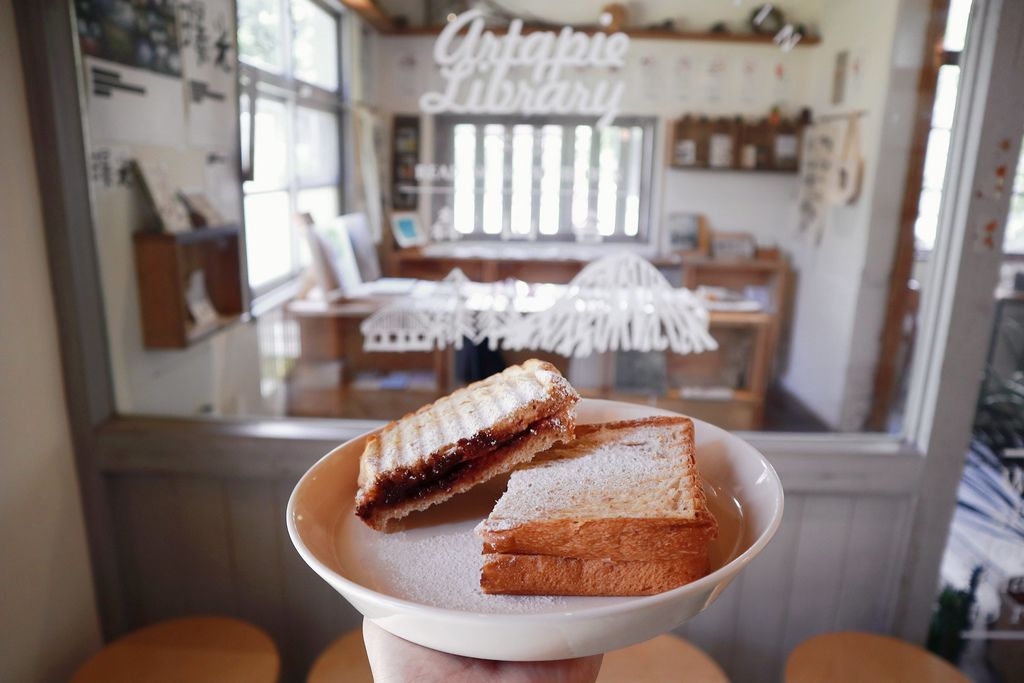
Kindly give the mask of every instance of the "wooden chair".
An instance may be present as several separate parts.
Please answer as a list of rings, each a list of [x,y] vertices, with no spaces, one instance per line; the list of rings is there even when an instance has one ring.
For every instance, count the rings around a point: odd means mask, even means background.
[[[814,637],[800,644],[789,656],[785,668],[785,683],[898,683],[910,681],[926,683],[969,683],[969,679],[946,661],[920,647],[892,637],[856,632],[836,632]]]
[[[109,644],[78,669],[71,680],[75,683],[276,683],[280,673],[280,659],[277,649],[269,636],[259,628],[240,620],[220,617],[195,617],[170,620],[137,630]]]
[[[685,672],[686,683],[728,683],[728,679],[715,662],[696,647],[675,636],[665,635],[634,646],[611,652],[605,655],[598,683],[653,683],[680,679],[680,672]],[[306,683],[331,683],[344,680],[348,683],[374,683],[366,655],[361,632],[355,629],[335,641],[316,659]]]

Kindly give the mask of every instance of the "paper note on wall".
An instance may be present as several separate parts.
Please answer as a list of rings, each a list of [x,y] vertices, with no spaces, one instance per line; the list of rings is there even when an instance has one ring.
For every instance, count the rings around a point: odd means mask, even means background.
[[[189,144],[197,146],[222,145],[236,133],[236,66],[237,51],[234,36],[233,4],[228,0],[187,0],[178,4],[181,53],[188,120],[187,131]]]
[[[84,61],[88,117],[91,144],[124,143],[141,143],[177,147],[183,145],[185,138],[182,79],[148,70],[124,65],[94,57],[85,56]]]

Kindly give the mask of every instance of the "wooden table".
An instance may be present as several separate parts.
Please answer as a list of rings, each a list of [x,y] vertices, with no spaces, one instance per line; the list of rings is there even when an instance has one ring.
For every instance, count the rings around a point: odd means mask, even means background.
[[[275,683],[279,678],[280,660],[275,644],[263,630],[237,619],[217,617],[194,617],[165,621],[133,632],[107,645],[80,668],[71,679],[73,683]]]
[[[969,679],[949,663],[920,647],[892,637],[858,632],[839,632],[817,636],[803,642],[790,654],[785,667],[785,683],[900,683],[911,682],[934,683],[969,683]]]
[[[364,352],[360,323],[395,298],[379,297],[330,302],[311,300],[295,300],[286,307],[287,315],[297,321],[302,352],[299,365],[293,372],[293,381],[288,400],[288,414],[304,416],[340,416],[366,419],[399,416],[453,390],[453,352],[451,348],[424,352]],[[762,426],[777,329],[776,316],[769,312],[710,311],[710,330],[749,330],[753,337],[750,356],[744,373],[745,381],[726,398],[686,397],[675,387],[664,396],[648,398],[642,395],[617,394],[611,386],[580,392],[590,397],[642,402],[707,419],[730,429],[756,430]],[[429,370],[438,378],[435,388],[427,392],[385,392],[359,391],[350,384],[357,373],[373,371],[391,372]],[[299,385],[309,365],[326,361],[342,361],[335,390],[303,391]],[[668,364],[679,372],[687,365],[706,368],[721,360],[722,350],[693,356],[668,355]],[[527,351],[512,355],[542,356],[555,364],[565,374],[569,368],[569,359]]]

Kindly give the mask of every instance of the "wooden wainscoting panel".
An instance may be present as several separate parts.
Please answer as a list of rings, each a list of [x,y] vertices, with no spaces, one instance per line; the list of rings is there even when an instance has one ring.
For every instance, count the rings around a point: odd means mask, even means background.
[[[119,542],[125,544],[131,557],[121,569],[126,577],[131,572],[135,576],[128,584],[134,587],[128,606],[130,617],[129,629],[161,620],[182,616],[189,613],[184,597],[190,577],[182,553],[185,543],[178,513],[178,493],[174,476],[144,476],[115,477],[111,488],[116,492],[112,499],[117,507],[112,512]]]
[[[184,536],[180,554],[184,568],[184,597],[187,610],[193,614],[237,615],[238,611],[237,590],[237,577],[232,549],[234,545],[229,522],[225,481],[220,479],[189,476],[174,477],[177,493],[179,526]]]
[[[781,647],[781,653],[787,653],[809,636],[828,631],[833,627],[841,590],[842,570],[846,557],[846,547],[851,526],[850,522],[854,500],[848,496],[809,495],[804,498],[793,568],[790,573],[792,583],[787,606],[785,629]]]
[[[238,616],[263,628],[277,641],[288,632],[281,616],[285,613],[283,554],[288,548],[282,547],[278,525],[284,525],[283,514],[279,519],[275,498],[275,481],[254,480],[231,480],[226,483],[227,514],[231,538],[236,593],[238,602]]]
[[[855,498],[843,570],[842,591],[832,630],[856,630],[883,632],[889,627],[895,584],[898,580],[897,567],[902,566],[903,555],[901,546],[905,541],[905,529],[909,501],[900,497],[864,496]]]
[[[285,506],[298,475],[283,470],[274,478],[144,472],[139,474],[120,471],[109,476],[125,598],[132,628],[185,614],[222,614],[243,618],[269,631],[282,653],[283,681],[302,681],[316,656],[337,637],[361,624],[361,616],[303,562],[293,548],[285,526]],[[791,492],[786,501],[786,512],[775,539],[706,612],[676,631],[713,657],[734,681],[778,681],[787,653],[806,637],[831,630],[852,629],[886,632],[892,623],[891,605],[902,564],[911,498],[905,495]]]
[[[280,642],[280,647],[289,651],[289,665],[297,665],[303,672],[307,671],[315,659],[333,640],[361,624],[361,617],[344,599],[306,564],[295,550],[288,536],[285,524],[285,512],[288,498],[297,479],[288,478],[277,483],[275,493],[275,511],[276,527],[283,556],[285,611],[285,622],[288,626],[288,632]]]
[[[740,614],[734,636],[735,643],[732,661],[720,661],[734,681],[776,681],[782,670],[785,655],[780,651],[785,628],[790,593],[793,588],[793,574],[805,496],[788,496],[783,520],[774,539],[741,575],[739,588]]]

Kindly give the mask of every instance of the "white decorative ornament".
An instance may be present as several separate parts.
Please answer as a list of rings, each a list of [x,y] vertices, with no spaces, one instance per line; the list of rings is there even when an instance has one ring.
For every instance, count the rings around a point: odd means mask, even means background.
[[[703,301],[689,290],[672,287],[651,263],[632,253],[608,256],[585,267],[567,287],[544,285],[533,291],[523,283],[472,283],[458,268],[416,297],[403,298],[375,313],[362,324],[365,351],[424,351],[451,345],[461,349],[464,338],[478,344],[486,339],[490,349],[542,350],[576,358],[611,351],[667,351],[682,355],[717,349],[717,344],[708,331],[710,317]]]
[[[420,110],[429,114],[445,112],[472,114],[579,114],[599,117],[596,126],[603,127],[611,123],[620,110],[626,83],[621,79],[566,80],[562,78],[563,69],[580,69],[590,67],[623,68],[629,46],[629,37],[623,32],[585,34],[566,26],[559,31],[535,31],[523,36],[521,19],[512,19],[504,36],[485,29],[484,13],[479,10],[472,10],[459,15],[445,26],[435,42],[433,56],[446,83],[442,92],[426,92],[419,99]],[[523,70],[522,78],[512,79],[515,69]]]
[[[538,349],[572,357],[582,357],[610,351],[671,351],[677,354],[699,353],[717,348],[717,344],[708,331],[709,315],[702,301],[687,289],[672,287],[658,270],[646,259],[630,252],[604,258],[585,267],[572,281],[565,296],[557,300],[553,306],[524,320],[515,338],[506,338],[504,347],[514,349]]]

